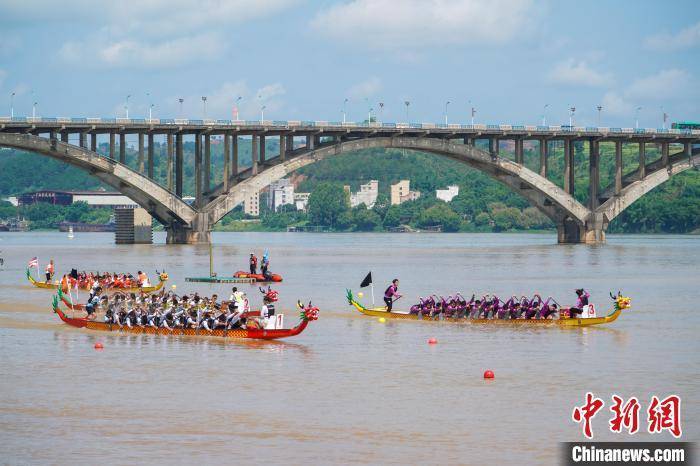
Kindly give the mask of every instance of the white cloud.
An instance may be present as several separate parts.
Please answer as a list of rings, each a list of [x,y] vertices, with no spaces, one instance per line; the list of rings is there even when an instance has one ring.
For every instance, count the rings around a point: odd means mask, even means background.
[[[347,96],[354,99],[358,99],[372,96],[381,90],[382,86],[381,80],[376,77],[371,77],[371,78],[356,84],[349,88],[347,92]]]
[[[638,106],[655,106],[661,103],[671,104],[680,99],[694,98],[697,93],[692,77],[687,71],[678,69],[660,70],[653,75],[636,79],[626,88],[619,91],[608,91],[603,98],[602,105],[607,113],[615,115],[631,115]]]
[[[603,86],[609,84],[612,80],[611,75],[594,70],[584,61],[577,61],[572,58],[568,60],[558,63],[549,74],[550,81],[561,84],[582,86],[597,87]]]
[[[675,50],[694,47],[700,45],[700,21],[682,30],[675,34],[665,33],[657,34],[646,38],[645,43],[648,49],[663,51]]]
[[[354,0],[331,6],[317,14],[312,21],[312,27],[324,35],[337,40],[353,43],[362,42],[376,47],[398,49],[408,47],[425,47],[435,45],[481,43],[503,43],[519,35],[530,27],[536,20],[531,0]]]
[[[663,70],[654,75],[634,80],[624,94],[631,98],[660,100],[684,94],[691,89],[691,76],[687,71],[679,69]]]
[[[118,2],[89,2],[85,0],[69,0],[45,3],[41,0],[26,0],[21,3],[12,4],[1,23],[13,18],[17,21],[77,21],[81,19],[95,26],[91,33],[79,39],[65,42],[59,47],[59,58],[74,65],[140,68],[173,67],[219,58],[228,47],[230,34],[229,26],[253,19],[271,15],[295,4],[299,0],[225,0],[122,0]]]
[[[224,50],[225,44],[217,34],[209,34],[181,37],[172,40],[150,43],[132,39],[125,39],[108,42],[96,40],[89,40],[82,42],[75,41],[64,43],[59,52],[59,57],[68,63],[98,66],[152,68],[175,67],[188,63],[213,59],[220,55]],[[85,57],[91,57],[84,62]]]
[[[614,115],[630,115],[634,110],[634,105],[625,99],[625,98],[614,91],[608,91],[603,97],[601,104],[605,112]]]

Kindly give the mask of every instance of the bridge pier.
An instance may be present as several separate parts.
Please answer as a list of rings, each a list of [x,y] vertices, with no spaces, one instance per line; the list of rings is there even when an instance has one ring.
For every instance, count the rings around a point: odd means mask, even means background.
[[[207,214],[199,212],[194,219],[191,226],[174,223],[166,228],[167,235],[166,240],[166,244],[207,244],[211,242],[211,230]]]
[[[557,227],[557,235],[558,243],[563,244],[601,244],[605,243],[605,232],[607,225],[605,224],[603,215],[592,212],[589,218],[584,225],[569,217],[565,217],[558,222]]]

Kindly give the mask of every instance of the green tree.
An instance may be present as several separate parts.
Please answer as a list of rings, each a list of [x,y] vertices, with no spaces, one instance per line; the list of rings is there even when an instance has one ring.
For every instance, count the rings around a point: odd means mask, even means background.
[[[310,195],[308,203],[309,218],[312,224],[331,227],[336,227],[338,222],[339,217],[343,214],[349,214],[349,197],[343,186],[338,183],[325,182],[318,185]]]
[[[366,208],[356,209],[358,210],[353,209],[353,222],[357,231],[375,231],[382,223],[382,218],[374,211]],[[364,204],[360,205],[364,207]]]
[[[383,224],[384,228],[393,228],[399,226],[401,218],[401,207],[397,205],[393,205],[388,208],[386,213],[383,219]]]
[[[420,213],[418,217],[418,226],[425,227],[440,225],[444,231],[451,232],[458,231],[461,221],[460,217],[444,202],[439,202],[426,210]]]

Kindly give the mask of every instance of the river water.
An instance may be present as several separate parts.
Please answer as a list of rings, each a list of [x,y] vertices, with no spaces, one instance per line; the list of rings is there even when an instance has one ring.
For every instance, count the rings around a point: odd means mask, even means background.
[[[71,241],[62,233],[0,233],[0,251],[6,262],[0,273],[0,462],[12,464],[44,463],[61,464],[252,464],[550,464],[558,462],[559,442],[583,440],[580,426],[571,420],[572,407],[583,404],[586,390],[604,399],[606,406],[593,421],[595,440],[672,440],[671,434],[612,434],[608,429],[610,395],[640,398],[642,430],[646,430],[646,409],[650,396],[681,395],[683,440],[700,439],[700,342],[699,292],[700,236],[610,236],[607,246],[556,245],[553,235],[497,234],[384,234],[214,233],[215,268],[221,276],[245,267],[248,253],[270,251],[273,271],[282,274],[280,307],[286,310],[287,325],[296,322],[295,300],[312,300],[322,313],[301,336],[279,342],[231,341],[201,338],[110,334],[74,329],[62,324],[50,310],[51,292],[28,287],[23,274],[28,260],[37,255],[42,266],[53,257],[59,274],[71,268],[123,271],[166,269],[178,293],[189,292],[228,294],[231,285],[186,284],[183,277],[207,275],[209,262],[207,246],[116,246],[112,234],[78,234]],[[610,308],[609,292],[620,290],[632,298],[632,307],[610,326],[582,329],[492,327],[449,323],[379,321],[355,313],[345,302],[345,288],[356,288],[369,269],[375,278],[377,301],[390,279],[400,277],[403,297],[396,307],[406,307],[419,295],[450,292],[553,295],[560,303],[571,303],[575,287],[587,287],[599,310]],[[259,305],[259,293],[254,286],[241,285]],[[497,378],[486,382],[481,375],[489,368]],[[105,343],[102,352],[92,349],[96,341]],[[439,344],[427,345],[427,338],[438,338]]]

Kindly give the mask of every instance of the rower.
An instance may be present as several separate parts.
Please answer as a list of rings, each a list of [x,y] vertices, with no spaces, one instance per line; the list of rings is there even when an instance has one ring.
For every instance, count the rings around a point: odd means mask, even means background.
[[[96,312],[96,308],[98,307],[101,300],[100,294],[102,290],[99,286],[94,290],[94,295],[92,291],[85,307],[87,313],[87,317]]]
[[[386,312],[392,312],[393,301],[397,300],[403,296],[398,294],[398,290],[399,280],[394,278],[391,285],[389,285],[385,291],[384,296],[384,301],[386,304]]]

